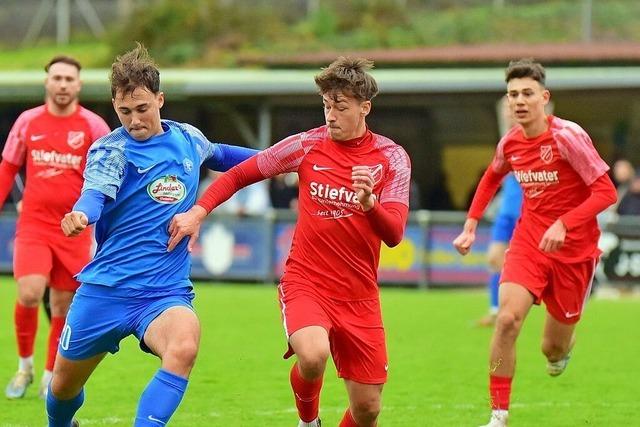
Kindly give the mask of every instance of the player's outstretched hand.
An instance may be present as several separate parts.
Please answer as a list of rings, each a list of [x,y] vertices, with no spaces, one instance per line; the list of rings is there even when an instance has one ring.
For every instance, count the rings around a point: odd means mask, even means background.
[[[63,218],[61,222],[61,227],[63,232],[65,236],[69,237],[73,237],[78,235],[87,227],[88,223],[88,219],[85,213],[78,211],[73,211],[66,214]]]
[[[539,249],[545,252],[553,252],[559,249],[563,245],[566,235],[566,228],[563,222],[559,218],[550,226],[544,234],[539,245]]]
[[[200,227],[203,220],[207,215],[207,211],[202,207],[198,205],[194,205],[189,211],[174,216],[171,221],[168,230],[170,237],[167,250],[172,251],[180,242],[185,236],[189,236],[188,251],[191,252],[196,241],[199,235]]]
[[[462,232],[453,240],[453,244],[456,249],[460,254],[465,255],[470,251],[475,239],[476,230],[478,221],[476,219],[468,218],[465,222]]]
[[[358,200],[365,212],[373,208],[375,201],[375,195],[372,194],[375,183],[373,175],[369,167],[367,166],[352,166],[352,175],[353,187],[356,192]]]

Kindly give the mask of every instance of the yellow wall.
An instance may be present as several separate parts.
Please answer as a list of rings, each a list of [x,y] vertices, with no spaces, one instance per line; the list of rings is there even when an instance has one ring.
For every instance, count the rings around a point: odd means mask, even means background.
[[[454,203],[457,208],[461,209],[465,209],[466,198],[470,188],[476,184],[479,174],[486,169],[493,157],[495,150],[495,146],[485,145],[456,145],[454,146],[445,146],[442,151],[443,167],[448,179],[449,188]]]

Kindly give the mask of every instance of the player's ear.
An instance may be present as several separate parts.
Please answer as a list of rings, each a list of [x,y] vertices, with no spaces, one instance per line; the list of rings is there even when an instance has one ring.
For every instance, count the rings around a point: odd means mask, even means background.
[[[370,113],[371,109],[371,102],[372,101],[368,100],[361,103],[361,113],[362,117],[365,117]]]
[[[164,94],[163,92],[159,92],[157,96],[158,108],[160,109],[163,107],[164,103]]]

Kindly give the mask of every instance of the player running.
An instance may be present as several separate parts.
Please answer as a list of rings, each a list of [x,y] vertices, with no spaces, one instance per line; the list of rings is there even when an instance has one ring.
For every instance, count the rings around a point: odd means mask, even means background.
[[[615,189],[607,174],[608,166],[599,156],[586,132],[575,123],[546,114],[544,109],[550,98],[550,92],[545,86],[545,70],[540,64],[529,60],[512,61],[506,70],[507,94],[509,106],[518,126],[511,129],[499,142],[492,162],[479,183],[462,232],[452,243],[463,256],[469,252],[474,241],[478,221],[504,176],[511,170],[523,189],[524,199],[521,218],[517,225],[507,253],[500,282],[500,304],[490,351],[490,390],[492,413],[488,427],[507,426],[511,387],[515,364],[515,344],[525,318],[532,305],[544,301],[547,312],[542,341],[542,351],[548,360],[547,371],[552,376],[560,375],[567,366],[575,340],[574,329],[582,314],[600,253],[597,247],[599,231],[595,216],[617,200]]]
[[[51,378],[59,339],[73,295],[79,284],[74,277],[91,258],[92,235],[88,230],[73,241],[62,234],[59,223],[60,219],[71,207],[80,194],[87,153],[92,142],[111,131],[104,120],[94,113],[79,105],[78,96],[81,89],[80,73],[81,65],[76,59],[66,56],[55,56],[45,67],[45,104],[22,113],[13,125],[3,150],[0,166],[0,208],[12,188],[14,179],[22,166],[26,165],[26,183],[20,214],[18,218],[14,248],[14,276],[17,282],[17,300],[15,305],[14,318],[19,358],[18,370],[5,389],[5,396],[10,399],[22,398],[34,378],[34,345],[38,324],[38,310],[46,289],[50,288],[51,319],[46,360],[39,391],[40,396],[44,398]]]
[[[65,215],[61,225],[65,235],[76,236],[89,224],[96,222],[97,251],[95,257],[77,276],[82,283],[73,301],[60,342],[59,351],[47,400],[49,427],[68,427],[84,399],[83,387],[93,370],[108,352],[117,353],[121,339],[132,334],[139,338],[141,350],[160,357],[161,366],[143,392],[138,405],[134,426],[164,426],[177,408],[184,394],[199,346],[200,326],[192,307],[193,291],[189,278],[190,260],[186,243],[167,253],[168,225],[172,216],[191,207],[195,201],[201,164],[219,170],[225,170],[254,154],[254,150],[211,143],[201,132],[191,125],[161,119],[160,110],[164,104],[164,94],[160,90],[159,72],[144,47],[138,44],[135,49],[117,58],[113,64],[110,78],[113,105],[122,126],[96,142],[91,148],[88,158],[82,195],[71,211]]]
[[[369,131],[365,121],[372,108],[371,101],[378,91],[376,82],[367,71],[373,63],[362,59],[339,58],[314,78],[323,100],[326,125],[288,137],[258,155],[225,173],[209,187],[198,203],[188,213],[176,215],[171,224],[169,248],[177,247],[186,235],[191,246],[198,234],[201,223],[208,213],[242,187],[282,173],[297,171],[299,175],[299,214],[291,249],[279,287],[279,296],[284,327],[290,348],[284,358],[296,353],[297,359],[290,372],[290,379],[299,416],[299,427],[319,426],[319,398],[327,359],[331,354],[340,378],[344,378],[349,398],[349,405],[340,423],[341,427],[375,427],[381,404],[381,393],[387,378],[388,365],[377,281],[377,271],[381,242],[393,247],[402,240],[408,212],[410,161],[404,149],[389,139]]]

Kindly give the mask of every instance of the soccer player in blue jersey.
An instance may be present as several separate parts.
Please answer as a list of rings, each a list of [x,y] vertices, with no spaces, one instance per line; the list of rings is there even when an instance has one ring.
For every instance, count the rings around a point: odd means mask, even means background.
[[[164,94],[160,90],[159,72],[144,47],[139,44],[136,48],[117,58],[112,67],[110,79],[113,105],[122,126],[94,143],[89,152],[82,195],[61,223],[64,235],[76,236],[90,224],[96,223],[97,251],[95,257],[78,275],[81,285],[73,301],[60,341],[57,359],[46,405],[50,427],[66,427],[78,425],[73,416],[83,403],[83,387],[92,372],[107,353],[117,353],[121,339],[132,334],[139,339],[141,349],[161,358],[161,366],[143,392],[139,402],[134,426],[164,426],[178,407],[187,386],[188,378],[198,352],[200,327],[192,306],[193,292],[189,278],[190,266],[189,253],[195,240],[185,241],[172,251],[167,252],[168,226],[173,215],[187,211],[195,203],[201,163],[212,169],[224,171],[254,154],[255,150],[212,143],[197,129],[190,125],[161,119],[160,110],[164,103]]]

